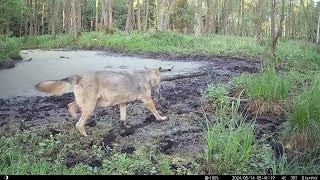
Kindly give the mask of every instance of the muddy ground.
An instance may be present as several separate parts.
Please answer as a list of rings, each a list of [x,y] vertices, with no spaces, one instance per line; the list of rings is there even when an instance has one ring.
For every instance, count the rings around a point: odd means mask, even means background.
[[[142,102],[133,102],[129,104],[127,111],[128,117],[127,121],[132,127],[126,130],[120,127],[119,123],[119,110],[117,106],[104,108],[97,108],[86,126],[89,136],[93,136],[94,131],[100,131],[96,124],[103,124],[110,129],[102,139],[103,145],[109,148],[115,143],[122,147],[122,151],[130,153],[136,149],[139,145],[148,146],[156,146],[163,154],[188,153],[196,153],[203,152],[203,129],[202,125],[204,121],[203,113],[200,107],[200,100],[202,92],[209,83],[227,82],[232,77],[244,72],[255,73],[260,71],[260,62],[237,58],[198,56],[171,55],[135,54],[139,57],[150,57],[168,60],[194,61],[205,62],[209,63],[209,65],[201,69],[208,74],[203,76],[175,80],[162,82],[161,94],[161,98],[155,98],[156,106],[161,115],[167,116],[169,120],[162,122],[157,122],[150,112],[144,106]],[[0,99],[0,127],[8,132],[12,130],[11,126],[13,122],[18,123],[21,130],[29,130],[36,131],[43,129],[54,134],[63,131],[68,131],[71,129],[63,129],[54,126],[61,124],[69,124],[69,128],[75,128],[75,124],[77,120],[72,119],[67,110],[66,106],[74,99],[73,94],[68,93],[58,97],[53,96],[49,97],[16,97],[4,99]],[[284,118],[268,116],[257,118],[258,136],[276,131],[280,124],[284,122]]]

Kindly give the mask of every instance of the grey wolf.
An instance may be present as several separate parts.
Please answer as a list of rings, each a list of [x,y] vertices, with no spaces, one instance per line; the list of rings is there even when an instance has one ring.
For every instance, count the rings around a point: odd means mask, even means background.
[[[160,83],[160,74],[161,68],[153,69],[146,68],[142,71],[128,72],[100,71],[90,72],[79,75],[75,75],[59,80],[49,80],[40,82],[34,86],[38,90],[53,95],[61,95],[66,92],[70,91],[74,93],[75,101],[68,104],[68,110],[73,118],[77,118],[77,111],[79,107],[81,111],[81,116],[76,125],[76,127],[82,136],[87,136],[85,128],[86,122],[97,106],[98,107],[103,107],[119,105],[120,113],[120,122],[127,126],[126,119],[126,109],[127,103],[137,100],[141,100],[145,105],[153,114],[158,121],[163,121],[167,119],[167,117],[161,117],[156,109],[151,95],[154,90],[159,93]]]

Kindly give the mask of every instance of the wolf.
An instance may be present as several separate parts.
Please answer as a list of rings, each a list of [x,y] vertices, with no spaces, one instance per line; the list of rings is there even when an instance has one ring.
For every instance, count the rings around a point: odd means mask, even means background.
[[[68,110],[73,118],[77,118],[77,110],[80,109],[81,115],[76,125],[77,128],[81,135],[88,136],[85,129],[86,122],[90,116],[94,111],[96,107],[104,107],[118,105],[120,110],[120,122],[127,127],[126,116],[126,108],[128,103],[136,100],[140,100],[144,103],[148,110],[152,112],[155,117],[158,121],[162,121],[167,120],[167,117],[161,116],[159,114],[155,107],[154,103],[151,96],[153,92],[159,93],[160,85],[160,74],[161,68],[151,69],[145,67],[142,71],[127,72],[101,71],[88,72],[78,75],[78,74],[59,80],[49,80],[40,82],[34,86],[39,91],[47,93],[51,95],[61,95],[67,92],[73,92],[75,100],[67,105]]]

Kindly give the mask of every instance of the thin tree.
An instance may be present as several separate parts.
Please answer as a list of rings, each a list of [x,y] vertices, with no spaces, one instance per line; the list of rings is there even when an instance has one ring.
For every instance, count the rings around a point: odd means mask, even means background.
[[[137,3],[137,16],[136,14],[137,18],[137,27],[138,31],[141,31],[142,27],[141,29],[141,7],[140,0],[138,0]]]
[[[108,0],[108,32],[112,32],[113,24],[113,19],[112,12],[113,14],[112,9],[112,0]]]
[[[170,24],[170,17],[173,12],[174,7],[175,3],[175,0],[168,0],[168,5],[169,3],[168,8],[169,8],[166,14],[165,13],[164,25],[164,29],[167,30],[169,28]]]
[[[211,33],[213,32],[214,17],[213,8],[214,10],[213,4],[213,0],[207,0],[207,4],[208,8],[207,10],[206,25],[206,32]]]
[[[276,32],[275,25],[275,18],[276,4],[276,0],[272,0],[271,7],[271,30],[272,38],[271,51],[273,56],[275,56],[277,41],[278,43],[278,38],[281,36],[283,27],[284,13],[284,0],[282,0],[281,11],[280,22],[278,30]]]
[[[305,20],[307,28],[307,34],[306,32],[307,38],[307,40],[311,41],[313,38],[313,30],[311,24],[312,24],[309,20],[309,16],[305,6],[304,7],[304,3],[303,0],[300,0],[300,3],[303,10],[305,16]]]
[[[73,31],[72,31],[74,36],[74,40],[76,41],[78,40],[77,23],[77,19],[76,15],[77,17],[76,8],[76,0],[71,0],[71,9],[72,23],[72,27]]]
[[[262,0],[257,0],[255,7],[255,11],[256,17],[254,18],[255,22],[256,30],[256,40],[259,44],[260,43],[261,37],[261,8]]]
[[[45,11],[45,5],[44,0],[42,0],[42,5],[41,20],[41,34],[44,35],[45,29],[44,21]]]
[[[29,27],[29,35],[31,35],[32,36],[34,31],[33,30],[33,19],[31,13],[29,17],[30,22]],[[29,0],[29,8],[32,9],[32,3],[33,5],[32,1],[33,0]]]
[[[320,35],[320,14],[319,14],[317,26],[317,34],[316,43],[319,44],[319,43],[320,39],[319,41]]]
[[[199,36],[201,34],[202,30],[202,0],[196,0],[195,3],[196,1],[195,10],[195,21],[194,32],[195,36]]]
[[[108,24],[108,19],[106,11],[106,0],[100,0],[101,10],[101,14],[103,22],[102,20],[103,31],[104,30],[105,32]]]
[[[128,5],[128,10],[126,24],[125,28],[125,32],[128,33],[131,31],[132,21],[132,12],[133,0],[129,0]]]
[[[38,23],[38,11],[39,13],[38,4],[38,0],[35,0],[35,5],[34,20],[34,34],[37,35],[38,35],[38,26],[39,28]]]
[[[77,2],[76,13],[77,24],[76,22],[77,26],[77,32],[78,36],[80,35],[82,28],[82,14],[83,0],[77,0],[78,4]]]
[[[228,31],[228,23],[227,25],[228,17],[227,2],[227,0],[224,0],[223,7],[223,14],[222,12],[223,16],[223,20],[224,34],[226,35]]]
[[[149,0],[145,0],[147,1],[143,4],[145,4],[145,9],[144,24],[144,29],[143,27],[144,31],[146,31],[148,26],[149,12]]]
[[[95,8],[96,6],[95,13],[95,31],[98,31],[98,27],[99,17],[99,0],[96,0],[96,4]]]
[[[159,18],[157,30],[159,31],[163,31],[164,29],[164,14],[165,4],[165,0],[158,0],[160,1],[159,4],[159,11],[158,20]]]
[[[25,18],[24,34],[26,37],[28,34],[28,24],[29,22],[28,13],[29,15],[28,11],[26,11]],[[25,0],[25,4],[28,8],[29,6],[29,0]]]
[[[51,14],[50,12],[51,16],[51,34],[55,39],[56,37],[56,2],[55,0],[51,0]]]

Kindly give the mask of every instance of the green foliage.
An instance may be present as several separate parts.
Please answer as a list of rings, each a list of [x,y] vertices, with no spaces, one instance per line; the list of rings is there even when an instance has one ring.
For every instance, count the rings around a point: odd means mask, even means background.
[[[42,135],[27,131],[25,131],[10,135],[2,133],[0,139],[0,174],[16,175],[18,174],[22,175],[27,174],[36,175],[41,174],[48,175],[71,174],[75,175],[98,174],[114,175],[129,174],[186,174],[187,170],[180,168],[176,170],[172,170],[170,166],[170,161],[168,157],[151,148],[139,146],[132,154],[121,153],[116,143],[114,149],[107,154],[103,149],[99,143],[95,144],[90,148],[87,147],[88,141],[82,139],[73,132],[58,134],[54,136],[45,137]],[[91,166],[84,161],[81,161],[71,166],[67,166],[66,160],[69,155],[75,155],[71,158],[89,159],[94,158],[100,161],[102,165],[98,167],[96,166]]]
[[[207,91],[206,94],[205,99],[212,103],[215,103],[219,109],[222,109],[228,105],[228,101],[229,101],[227,96],[227,92],[224,86],[220,85],[216,85],[212,84],[207,87]]]
[[[315,148],[320,147],[320,136],[319,132],[320,124],[320,106],[319,102],[320,92],[320,75],[318,74],[314,79],[311,85],[306,87],[304,91],[299,95],[294,98],[292,108],[292,114],[290,118],[290,123],[295,132],[301,133],[307,137],[307,143],[313,145],[311,146]]]
[[[20,54],[20,49],[21,45],[20,45],[19,41],[18,41],[14,38],[10,38],[7,36],[0,36],[0,61],[9,61],[10,59],[19,60],[21,59]]]
[[[235,86],[239,86],[245,89],[245,93],[248,97],[260,99],[268,101],[274,100],[281,101],[285,100],[288,98],[289,88],[288,80],[284,77],[276,73],[275,70],[271,69],[265,69],[262,73],[256,76],[254,75],[247,74],[243,74],[240,76],[233,79],[233,85]]]
[[[2,34],[3,27],[4,28],[6,27],[10,27],[14,28],[15,26],[14,22],[15,23],[21,23],[16,20],[20,18],[21,18],[21,14],[25,9],[21,0],[0,0],[0,13],[1,11],[0,20],[0,34]],[[11,35],[11,31],[6,33],[10,33]]]
[[[228,116],[228,104],[224,104],[225,108],[221,108],[219,115],[215,117],[214,121],[210,122],[207,118],[207,126],[205,132],[206,150],[205,155],[207,162],[214,162],[219,164],[218,171],[222,173],[245,173],[245,168],[248,164],[253,149],[257,146],[253,144],[253,140],[255,135],[255,129],[253,124],[248,123],[240,117],[234,114]],[[237,110],[239,106],[231,106],[232,108],[236,107]],[[236,110],[232,110],[232,112],[236,112]]]
[[[280,41],[278,46],[277,47],[277,56],[280,60],[280,62],[278,63],[286,64],[286,69],[294,70],[302,72],[304,72],[312,70],[317,70],[320,66],[320,54],[317,45],[300,41],[295,41],[289,40],[291,41]]]
[[[312,158],[308,161],[302,162],[297,158],[290,160],[286,157],[289,155],[285,153],[279,157],[274,156],[274,152],[266,142],[265,138],[258,139],[255,137],[256,131],[255,122],[248,122],[236,113],[231,114],[227,112],[238,112],[239,105],[240,101],[237,101],[236,104],[228,105],[220,110],[213,120],[206,119],[207,124],[204,131],[205,145],[205,153],[204,155],[207,162],[206,167],[209,172],[217,174],[259,174],[263,175],[268,174],[278,175],[293,174],[301,175],[304,174],[315,174],[319,173],[319,165],[317,165],[318,158]]]
[[[22,144],[34,142],[35,143],[41,138],[33,134],[26,133],[24,134],[16,134],[14,137],[7,137],[1,136],[0,143],[0,170],[1,174],[14,175],[27,175],[36,174],[41,175],[54,174],[58,175],[63,174],[92,174],[87,168],[85,165],[79,164],[72,168],[69,168],[65,165],[58,161],[49,162],[50,158],[46,160],[42,158],[40,159],[35,155],[41,152],[47,141],[44,142],[40,143],[34,147],[36,149],[29,149],[25,146],[22,146]],[[50,139],[48,141],[51,141],[48,145],[49,145],[53,142]]]

